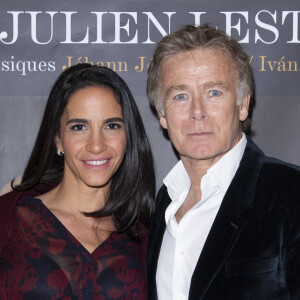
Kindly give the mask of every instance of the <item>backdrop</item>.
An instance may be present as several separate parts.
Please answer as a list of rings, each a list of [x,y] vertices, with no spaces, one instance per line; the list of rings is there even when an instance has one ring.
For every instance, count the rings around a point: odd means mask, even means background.
[[[0,187],[22,173],[35,139],[47,97],[53,82],[62,70],[74,64],[85,62],[107,66],[118,72],[126,81],[134,94],[153,148],[157,178],[157,186],[161,185],[162,179],[176,162],[177,158],[169,142],[163,135],[157,119],[150,109],[145,92],[146,70],[156,43],[165,35],[178,29],[185,24],[197,25],[207,23],[224,30],[238,40],[242,44],[249,56],[256,80],[256,96],[257,104],[254,112],[253,123],[253,139],[267,154],[300,165],[300,138],[299,127],[300,98],[299,94],[300,40],[299,26],[300,22],[300,0],[282,0],[226,0],[170,1],[114,0],[107,1],[85,0],[44,1],[28,0],[1,0],[0,19],[0,142]]]

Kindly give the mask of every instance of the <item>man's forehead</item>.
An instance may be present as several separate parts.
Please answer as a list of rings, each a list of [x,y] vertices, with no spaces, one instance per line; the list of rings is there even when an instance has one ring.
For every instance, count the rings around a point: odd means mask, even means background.
[[[231,85],[235,78],[234,67],[230,57],[215,49],[201,49],[203,48],[189,51],[180,52],[166,59],[161,70],[161,78],[165,93],[169,93],[173,91],[184,90],[189,90],[191,86],[196,82],[199,87],[210,88],[210,87]]]
[[[165,58],[162,63],[162,66],[166,65],[171,62],[185,60],[183,59],[189,58],[194,59],[192,60],[196,61],[196,57],[207,56],[213,57],[217,57],[226,60],[230,60],[228,61],[233,62],[232,57],[224,50],[206,47],[199,47],[194,49],[188,50],[183,50],[176,53],[170,55]]]
[[[196,50],[183,51],[165,58],[162,64],[160,77],[163,81],[168,80],[177,76],[204,76],[213,72],[211,70],[215,70],[216,75],[218,74],[222,76],[226,73],[229,76],[230,73],[235,72],[235,64],[232,58],[226,53],[222,52],[218,50],[207,48],[208,49],[199,48],[195,49]]]

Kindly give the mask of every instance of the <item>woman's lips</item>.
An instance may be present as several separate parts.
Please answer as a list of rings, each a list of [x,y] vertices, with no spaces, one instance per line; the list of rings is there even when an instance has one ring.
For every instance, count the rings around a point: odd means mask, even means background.
[[[108,164],[110,160],[111,159],[106,159],[92,160],[86,159],[88,160],[82,160],[82,161],[87,168],[94,169],[99,169],[103,168],[108,165]]]
[[[89,160],[83,161],[87,164],[97,166],[105,164],[108,160],[108,159],[104,160],[95,160],[87,161]]]

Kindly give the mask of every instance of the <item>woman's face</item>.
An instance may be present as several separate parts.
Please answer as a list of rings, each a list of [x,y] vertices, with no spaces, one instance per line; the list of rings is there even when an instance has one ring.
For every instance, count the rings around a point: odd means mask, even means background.
[[[111,89],[104,87],[87,87],[78,91],[71,96],[60,121],[60,133],[56,136],[55,140],[57,148],[64,152],[65,161],[64,168],[64,181],[74,184],[83,184],[90,187],[101,187],[108,186],[112,177],[119,167],[123,159],[126,148],[126,135],[121,106],[117,101]]]

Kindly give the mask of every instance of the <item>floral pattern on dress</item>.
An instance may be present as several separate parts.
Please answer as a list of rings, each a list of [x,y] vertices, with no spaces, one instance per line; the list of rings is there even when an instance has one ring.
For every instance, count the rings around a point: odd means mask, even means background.
[[[140,223],[141,233],[141,242],[135,242],[131,240],[124,234],[113,234],[91,253],[89,253],[38,198],[27,197],[20,200],[17,205],[15,214],[10,225],[6,245],[1,253],[0,262],[0,295],[2,300],[11,299],[39,300],[43,299],[84,300],[95,299],[99,300],[116,299],[141,300],[146,299],[147,290],[145,261],[147,238],[146,230]]]

